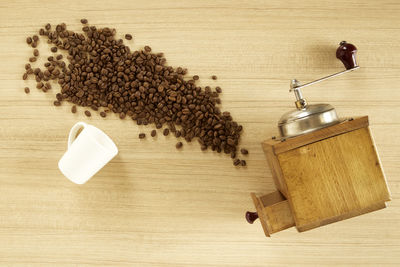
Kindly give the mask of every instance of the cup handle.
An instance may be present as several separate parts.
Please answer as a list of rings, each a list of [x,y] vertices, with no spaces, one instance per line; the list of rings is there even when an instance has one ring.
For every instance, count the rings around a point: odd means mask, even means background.
[[[70,147],[76,138],[77,132],[82,128],[84,128],[89,125],[83,122],[77,122],[71,129],[69,133],[68,142],[68,148]]]

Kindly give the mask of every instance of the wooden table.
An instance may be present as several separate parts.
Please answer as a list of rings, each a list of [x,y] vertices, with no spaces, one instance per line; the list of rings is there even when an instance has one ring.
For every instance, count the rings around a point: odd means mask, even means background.
[[[329,4],[318,1],[256,1],[246,3],[239,1],[1,1],[0,6],[0,218],[0,265],[61,266],[67,265],[188,266],[207,265],[211,266],[326,265],[400,265],[400,260],[400,126],[400,44],[400,5],[395,1],[333,1]],[[88,119],[80,108],[78,114],[71,114],[68,102],[57,108],[52,103],[59,88],[55,84],[51,93],[44,94],[35,89],[33,80],[22,82],[23,67],[32,52],[24,40],[48,22],[53,24],[65,22],[71,30],[79,30],[81,18],[87,18],[92,25],[115,27],[119,36],[132,32],[135,40],[128,42],[132,49],[139,49],[148,44],[156,51],[164,52],[170,65],[188,67],[190,75],[198,74],[201,78],[201,85],[222,86],[222,109],[230,111],[234,118],[244,126],[242,145],[250,150],[247,168],[235,169],[229,157],[209,151],[202,153],[197,143],[186,144],[181,152],[175,149],[176,138],[159,135],[155,141],[137,139],[139,131],[149,133],[152,127],[138,126],[130,120],[120,120],[115,115],[102,119],[97,113]],[[340,116],[370,116],[371,127],[392,194],[392,200],[386,209],[298,234],[294,228],[276,234],[270,239],[266,238],[259,223],[248,225],[243,217],[246,210],[254,210],[249,192],[268,193],[275,189],[260,142],[277,134],[276,124],[281,114],[293,108],[294,97],[288,93],[290,79],[295,78],[305,82],[342,70],[343,66],[335,57],[334,52],[340,40],[352,41],[358,48],[360,70],[303,90],[310,103],[327,102],[335,106]],[[99,127],[114,139],[120,151],[117,157],[84,186],[75,185],[60,174],[56,164],[66,149],[66,137],[71,126],[80,119]],[[49,46],[43,41],[39,47],[42,54],[49,53]],[[31,94],[27,95],[22,91],[25,86],[31,86]],[[210,75],[218,75],[218,81],[211,80]]]

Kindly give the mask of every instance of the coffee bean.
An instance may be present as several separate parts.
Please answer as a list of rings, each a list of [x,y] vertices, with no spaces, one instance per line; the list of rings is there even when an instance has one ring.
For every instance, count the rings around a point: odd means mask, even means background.
[[[218,85],[215,89],[218,94],[222,93],[222,90]]]
[[[145,46],[144,49],[146,52],[151,52],[151,47],[147,46]]]
[[[83,24],[87,24],[88,22],[88,20],[86,19],[82,19],[79,21]]]
[[[236,156],[236,152],[233,151],[233,153],[232,151],[230,155],[231,157],[233,160]]]
[[[249,153],[247,149],[242,148],[240,151],[243,155],[247,155]]]
[[[193,78],[193,80],[199,80],[199,76],[198,75],[194,75]]]
[[[236,159],[233,161],[233,165],[235,166],[239,166],[237,165],[241,164],[241,160],[240,159]]]
[[[48,31],[51,29],[51,25],[48,23],[45,25],[45,29]]]
[[[132,35],[130,34],[125,34],[125,39],[128,40],[132,40]]]
[[[214,75],[210,77],[214,80],[217,80],[217,76],[215,75]]]
[[[57,100],[53,102],[54,106],[60,106],[61,105],[60,101]]]
[[[35,57],[30,57],[29,60],[29,62],[36,62],[37,58]]]
[[[73,105],[71,108],[71,112],[74,113],[78,112],[77,111],[77,109],[76,105]]]
[[[152,130],[151,132],[151,136],[154,137],[158,134],[157,133],[156,130]]]
[[[36,87],[37,89],[41,89],[44,85],[43,82],[38,82]]]
[[[29,87],[25,87],[24,90],[27,95],[28,93],[29,95],[30,91]]]
[[[241,160],[240,162],[241,166],[246,166],[246,161],[245,160]]]
[[[31,46],[32,48],[36,48],[38,44],[37,43],[35,40],[34,42],[32,42]]]
[[[32,38],[31,37],[27,37],[26,40],[26,42],[28,45],[32,43]]]
[[[84,113],[87,117],[91,117],[91,112],[87,110],[85,110]]]
[[[56,60],[61,60],[63,57],[64,56],[60,54],[56,56]]]
[[[169,135],[169,131],[170,132],[168,128],[165,128],[163,131],[163,135],[165,136]]]
[[[47,81],[44,85],[45,88],[49,90],[50,89],[52,88],[51,84],[48,82]]]
[[[35,57],[39,56],[39,52],[38,49],[34,49],[33,54]]]
[[[34,42],[37,42],[39,39],[40,38],[36,35],[32,35],[34,36],[32,38]]]
[[[145,133],[140,133],[139,136],[140,139],[144,139],[146,137]]]
[[[43,36],[44,34],[45,36],[45,31],[42,27],[39,31],[39,35]]]
[[[176,148],[179,149],[183,147],[183,143],[182,142],[178,142],[176,145]]]
[[[58,49],[56,48],[58,47],[52,47],[51,50],[51,52],[56,53]]]
[[[29,75],[25,72],[23,75],[23,80],[26,80],[28,76]]]
[[[31,66],[28,62],[26,65],[25,63],[25,68],[26,70],[31,69]]]
[[[100,111],[100,116],[104,118],[105,116],[106,118],[106,114],[103,110],[101,113]]]

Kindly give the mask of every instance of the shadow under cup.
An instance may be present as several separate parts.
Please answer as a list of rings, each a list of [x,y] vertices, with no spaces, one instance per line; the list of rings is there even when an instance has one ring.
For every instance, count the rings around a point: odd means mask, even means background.
[[[71,130],[72,132],[77,125],[83,127],[83,128],[79,135],[69,145],[68,149],[60,160],[58,164],[60,170],[68,179],[77,184],[82,184],[86,182],[111,160],[119,151],[113,141],[103,132],[94,126],[81,123],[80,125],[76,124]]]

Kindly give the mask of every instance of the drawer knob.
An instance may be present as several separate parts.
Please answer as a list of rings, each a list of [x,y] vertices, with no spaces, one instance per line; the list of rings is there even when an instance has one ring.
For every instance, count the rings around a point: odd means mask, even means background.
[[[247,211],[245,215],[246,219],[249,224],[253,224],[255,220],[259,218],[258,213],[256,212],[251,212]]]

